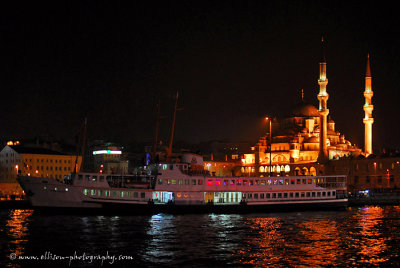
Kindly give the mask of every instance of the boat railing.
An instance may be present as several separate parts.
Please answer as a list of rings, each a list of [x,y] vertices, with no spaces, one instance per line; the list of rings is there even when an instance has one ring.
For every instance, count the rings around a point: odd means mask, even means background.
[[[211,173],[207,170],[180,170],[182,173],[190,176],[202,175],[209,176],[210,174]]]
[[[325,182],[323,183],[316,183],[317,188],[318,187],[327,188],[344,188],[346,187],[346,183],[344,182]]]

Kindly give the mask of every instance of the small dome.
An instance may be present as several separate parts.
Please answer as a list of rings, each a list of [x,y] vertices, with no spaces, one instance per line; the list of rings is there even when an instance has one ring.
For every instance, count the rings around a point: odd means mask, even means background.
[[[304,141],[304,143],[319,143],[319,138],[315,136],[313,136],[309,138]]]
[[[290,116],[301,117],[317,117],[319,116],[318,109],[314,106],[311,104],[310,104],[303,101],[302,102],[298,104],[293,107],[290,113]]]

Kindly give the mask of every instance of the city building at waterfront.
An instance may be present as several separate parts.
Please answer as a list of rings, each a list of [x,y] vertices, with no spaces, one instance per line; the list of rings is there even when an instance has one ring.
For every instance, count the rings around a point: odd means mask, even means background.
[[[26,147],[22,145],[6,145],[0,152],[0,189],[3,195],[18,194],[22,191],[16,180],[17,174],[35,177],[49,177],[63,180],[65,176],[74,171],[74,169],[79,170],[81,165],[82,160],[81,156],[70,155],[44,148],[30,147]]]

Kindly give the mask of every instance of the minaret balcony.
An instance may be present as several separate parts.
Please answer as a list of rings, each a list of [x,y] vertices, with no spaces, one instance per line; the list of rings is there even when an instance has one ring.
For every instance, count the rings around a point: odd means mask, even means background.
[[[371,114],[374,109],[374,106],[372,105],[365,105],[364,104],[363,109],[365,112],[365,113],[370,114]]]
[[[364,91],[364,97],[367,99],[371,99],[373,96],[373,91]]]
[[[363,121],[364,124],[373,124],[374,122],[374,118],[370,117],[371,118],[364,118]]]

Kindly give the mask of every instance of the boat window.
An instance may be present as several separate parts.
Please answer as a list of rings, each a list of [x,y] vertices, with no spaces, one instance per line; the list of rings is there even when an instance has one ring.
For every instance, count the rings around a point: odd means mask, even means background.
[[[310,197],[310,192],[307,192],[306,195],[306,197]]]
[[[176,179],[172,179],[171,182],[172,185],[176,185]]]
[[[96,195],[96,190],[92,189],[91,191],[91,195],[94,196]]]
[[[303,198],[305,197],[305,193],[303,191],[301,194],[302,199]]]
[[[241,179],[238,179],[236,182],[237,185],[241,185]]]
[[[248,193],[248,199],[252,199],[252,194],[250,193]]]
[[[200,178],[198,181],[198,185],[202,185],[202,180]]]
[[[289,194],[290,198],[293,198],[294,194],[292,192],[290,193]]]
[[[244,192],[242,195],[243,200],[244,199],[246,198],[246,194]]]
[[[158,179],[158,184],[161,185],[162,185],[162,179]]]
[[[322,196],[325,197],[326,196],[326,192],[322,192]]]
[[[173,165],[171,163],[169,166],[170,171],[171,170],[173,170]]]
[[[105,196],[108,197],[110,196],[110,191],[108,190],[105,191]]]
[[[103,182],[104,180],[104,176],[100,176],[99,178],[100,182]]]
[[[271,197],[270,193],[267,193],[266,196],[267,199],[270,199]]]
[[[332,196],[335,196],[335,191],[332,191]]]
[[[289,179],[285,179],[285,185],[289,185]]]
[[[102,196],[102,190],[98,190],[98,196]]]
[[[131,197],[131,192],[126,192],[126,196],[129,197]]]
[[[306,179],[302,179],[302,184],[306,184]]]
[[[272,196],[272,198],[276,198],[277,194],[276,196],[276,193],[273,193]]]
[[[265,180],[261,180],[261,185],[264,185],[262,186],[266,185],[266,181]]]
[[[278,198],[282,198],[282,193],[278,193]]]
[[[86,182],[87,181],[91,180],[90,179],[90,176],[89,175],[85,175]]]
[[[297,184],[301,184],[301,180],[299,179],[297,179]]]
[[[254,195],[254,199],[258,199],[258,194],[256,192]]]
[[[331,196],[331,192],[327,192],[327,196],[330,197]]]
[[[282,179],[279,180],[279,185],[283,185],[284,184],[284,180]]]
[[[124,198],[122,197],[124,197],[124,192],[122,190],[120,193],[120,197]]]
[[[96,182],[97,180],[97,176],[93,176],[92,179],[92,181]]]
[[[219,186],[221,185],[221,181],[220,180],[216,180],[215,183],[218,187]]]
[[[196,185],[196,179],[192,179],[192,184],[195,185]]]
[[[317,197],[321,197],[321,192],[317,192]]]
[[[297,198],[299,197],[299,193],[297,191],[295,194],[296,199]]]
[[[316,196],[315,192],[312,192],[312,197],[315,197]]]
[[[163,164],[162,169],[165,170],[166,170],[168,165],[167,164]]]
[[[136,198],[138,198],[138,192],[134,192],[134,193],[133,197]]]
[[[190,185],[190,180],[188,179],[183,180],[185,181],[185,185]]]
[[[261,193],[260,195],[260,199],[264,199],[264,193]]]
[[[183,185],[183,179],[179,179],[178,182],[179,185]]]
[[[253,180],[249,180],[249,185],[252,186],[253,184]]]
[[[78,180],[82,180],[83,176],[79,174],[78,176]]]
[[[307,180],[308,184],[312,184],[312,179],[309,179]]]
[[[224,186],[228,186],[228,182],[230,182],[228,180],[224,180]]]
[[[295,179],[291,179],[291,184],[295,184]]]
[[[243,185],[247,185],[247,180],[243,180]]]
[[[231,180],[230,183],[230,185],[235,185],[235,180]]]
[[[113,197],[117,197],[117,192],[115,191],[111,192],[113,193]]]
[[[141,198],[145,198],[145,193],[143,192],[141,192]]]
[[[287,198],[288,197],[288,193],[284,193],[284,198]]]
[[[275,179],[273,179],[273,184],[276,185],[278,184],[278,181]]]
[[[260,185],[260,181],[259,180],[255,180],[255,185]]]
[[[213,183],[212,179],[208,179],[207,184],[209,186],[213,185]]]

